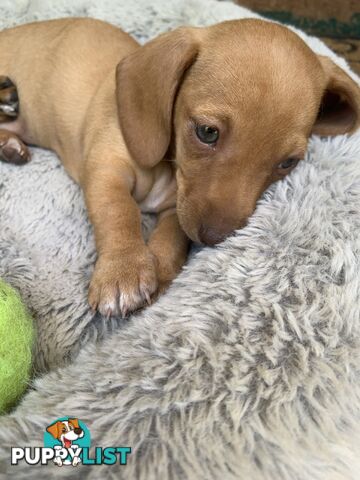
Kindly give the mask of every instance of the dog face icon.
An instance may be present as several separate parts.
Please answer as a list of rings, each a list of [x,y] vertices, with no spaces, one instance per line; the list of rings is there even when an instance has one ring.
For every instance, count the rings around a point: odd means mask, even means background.
[[[73,442],[84,436],[84,431],[79,425],[78,419],[69,419],[68,420],[58,421],[51,425],[46,428],[46,431],[50,433],[54,438],[60,441],[63,447],[67,449],[72,446]]]

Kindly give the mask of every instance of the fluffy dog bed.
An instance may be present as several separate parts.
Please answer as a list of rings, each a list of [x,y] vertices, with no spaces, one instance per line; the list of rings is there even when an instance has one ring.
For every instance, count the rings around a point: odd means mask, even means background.
[[[54,154],[34,148],[32,163],[21,168],[0,164],[0,276],[18,288],[37,318],[38,336],[36,371],[51,370],[37,379],[15,412],[0,419],[0,473],[17,478],[113,478],[142,479],[347,480],[359,478],[360,464],[360,239],[360,134],[350,138],[338,137],[332,140],[311,139],[308,157],[286,180],[271,187],[262,198],[248,226],[217,248],[206,248],[194,254],[182,274],[158,303],[124,322],[93,317],[86,303],[86,292],[95,256],[92,234],[79,188],[67,177]],[[135,2],[61,1],[29,0],[17,3],[0,1],[1,27],[27,21],[71,15],[97,17],[113,22],[143,41],[181,24],[206,25],[226,19],[256,16],[230,3],[211,0],[139,0]],[[131,446],[133,450],[127,466],[70,467],[10,465],[10,446],[43,446],[43,431],[49,423],[67,414],[83,420],[90,430],[94,446]],[[314,50],[333,57],[343,68],[347,67],[319,41],[301,34]]]

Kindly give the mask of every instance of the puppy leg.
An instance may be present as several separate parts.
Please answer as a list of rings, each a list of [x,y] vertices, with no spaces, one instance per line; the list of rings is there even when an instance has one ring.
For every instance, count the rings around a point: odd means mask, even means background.
[[[140,211],[135,201],[131,195],[131,190],[134,183],[134,176],[127,166],[122,168],[119,161],[110,162],[110,164],[95,165],[87,161],[86,176],[83,182],[84,191],[90,218],[94,228],[98,257],[89,290],[89,302],[93,309],[98,309],[102,315],[108,316],[120,314],[124,317],[129,312],[137,309],[150,302],[151,295],[157,290],[157,280],[154,256],[146,245],[142,236]]]
[[[20,139],[17,135],[11,132],[4,130],[0,130],[0,160],[8,163],[12,163],[18,165],[22,165],[27,163],[30,159],[30,153],[27,147]]]
[[[189,246],[189,240],[181,228],[175,211],[172,209],[167,211],[162,212],[159,216],[158,224],[151,236],[148,244],[151,251],[155,256],[157,260],[158,284],[158,295],[165,291],[171,282],[179,273],[186,260]]]

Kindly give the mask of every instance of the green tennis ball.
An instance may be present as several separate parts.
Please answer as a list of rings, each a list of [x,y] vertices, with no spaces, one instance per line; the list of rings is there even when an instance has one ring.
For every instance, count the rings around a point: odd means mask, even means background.
[[[32,320],[18,293],[14,289],[0,279],[0,414],[5,412],[14,406],[24,392],[29,382],[32,362],[32,352],[34,340],[34,330]]]

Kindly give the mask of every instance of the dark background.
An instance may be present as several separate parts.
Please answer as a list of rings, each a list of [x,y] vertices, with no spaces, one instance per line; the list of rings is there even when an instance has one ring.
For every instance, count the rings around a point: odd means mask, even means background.
[[[336,52],[345,57],[355,71],[360,75],[360,0],[249,0],[235,0],[238,4],[252,9],[265,16],[299,27],[309,33],[320,37]]]

